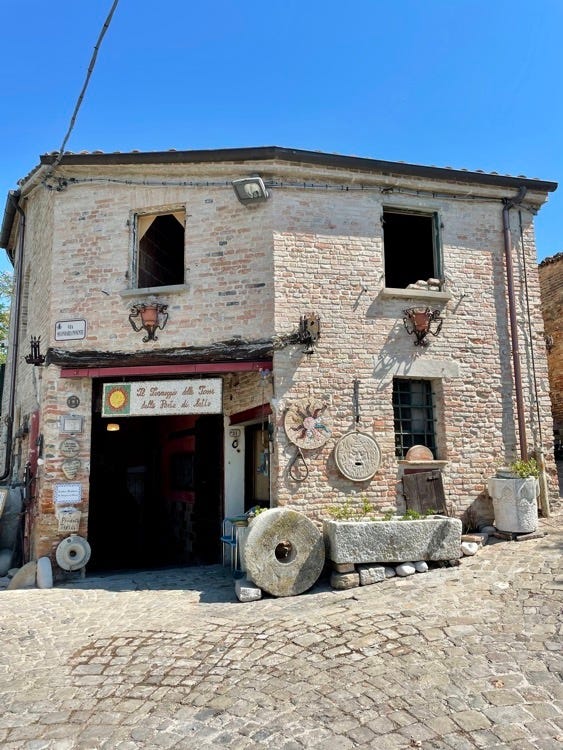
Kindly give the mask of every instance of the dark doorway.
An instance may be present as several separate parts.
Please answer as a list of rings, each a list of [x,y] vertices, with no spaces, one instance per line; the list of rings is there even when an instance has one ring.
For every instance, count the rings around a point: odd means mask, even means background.
[[[175,565],[219,563],[222,508],[222,443],[223,415],[204,415],[133,417],[114,419],[101,418],[99,412],[93,415],[88,536],[92,551],[90,569],[156,568]],[[110,422],[120,426],[117,431],[107,431]]]

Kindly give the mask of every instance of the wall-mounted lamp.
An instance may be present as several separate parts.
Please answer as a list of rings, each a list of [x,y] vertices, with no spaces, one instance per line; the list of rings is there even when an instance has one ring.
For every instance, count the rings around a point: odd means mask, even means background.
[[[416,338],[414,346],[427,346],[429,342],[425,338],[429,333],[435,336],[439,335],[443,322],[439,309],[432,310],[428,307],[424,309],[418,308],[410,308],[404,310],[403,323],[408,334],[414,334]]]
[[[40,349],[40,336],[38,337],[30,336],[30,354],[25,356],[26,363],[35,365],[36,366],[41,366],[45,361],[45,356],[41,354]]]
[[[308,314],[301,316],[299,328],[299,342],[307,344],[304,353],[308,355],[314,353],[314,345],[320,337],[320,316],[315,314]]]
[[[260,177],[250,177],[248,178],[242,178],[232,181],[232,186],[239,201],[245,205],[254,204],[266,201],[269,196],[263,181]]]
[[[168,313],[166,312],[168,305],[150,302],[152,303],[141,303],[133,305],[129,316],[129,320],[134,330],[138,332],[144,329],[148,334],[143,338],[143,342],[156,341],[157,337],[155,334],[157,329],[164,329],[168,319]]]
[[[109,432],[115,432],[120,430],[120,425],[117,423],[113,423],[111,422],[106,424],[106,430]]]

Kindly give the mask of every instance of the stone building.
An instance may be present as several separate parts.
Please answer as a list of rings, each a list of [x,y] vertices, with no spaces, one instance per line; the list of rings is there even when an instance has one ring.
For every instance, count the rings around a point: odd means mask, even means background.
[[[543,260],[539,265],[539,274],[542,310],[545,327],[545,333],[548,352],[548,369],[552,409],[553,425],[557,444],[559,447],[563,436],[563,327],[561,321],[561,314],[563,310],[563,253],[558,253]]]
[[[3,406],[4,483],[26,487],[25,557],[51,556],[67,533],[68,507],[81,512],[79,533],[90,541],[94,568],[218,561],[221,519],[257,504],[291,506],[319,521],[330,506],[368,502],[381,509],[403,507],[402,474],[423,468],[440,470],[447,504],[459,515],[486,493],[486,481],[499,464],[540,447],[546,451],[550,490],[555,494],[547,370],[532,218],[556,184],[537,180],[272,147],[223,150],[46,155],[7,200],[0,240],[15,265],[16,286]],[[425,445],[433,456],[406,462],[406,452],[414,445]]]

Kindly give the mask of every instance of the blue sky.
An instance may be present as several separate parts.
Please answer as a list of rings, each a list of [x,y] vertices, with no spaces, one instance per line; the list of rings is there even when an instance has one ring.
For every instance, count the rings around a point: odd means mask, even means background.
[[[563,2],[559,0],[367,0],[285,0],[281,2],[210,0],[201,4],[184,0],[119,0],[67,150],[155,150],[274,145],[537,177],[563,183]],[[39,154],[60,148],[100,29],[112,0],[5,0],[0,5],[2,36],[0,51],[2,114],[0,125],[0,216],[7,191],[38,162]],[[542,209],[536,220],[538,259],[563,251],[563,185]],[[1,257],[0,270],[9,266]]]

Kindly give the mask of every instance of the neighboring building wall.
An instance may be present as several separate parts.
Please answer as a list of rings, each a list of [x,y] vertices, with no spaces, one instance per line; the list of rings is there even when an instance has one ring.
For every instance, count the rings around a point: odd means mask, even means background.
[[[554,428],[563,438],[563,326],[561,317],[563,310],[563,253],[559,253],[542,261],[539,265],[539,274],[541,290],[541,306],[545,327],[545,332],[549,345],[548,361],[552,411]]]

